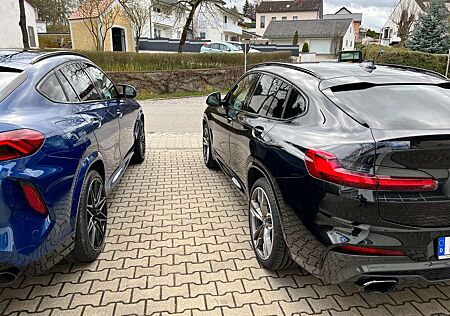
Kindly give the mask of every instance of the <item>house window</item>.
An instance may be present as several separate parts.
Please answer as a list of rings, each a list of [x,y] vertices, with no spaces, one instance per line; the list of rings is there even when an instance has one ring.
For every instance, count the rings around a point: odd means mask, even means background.
[[[206,33],[204,32],[200,32],[200,39],[206,39]]]
[[[390,28],[384,28],[383,33],[383,39],[387,39],[390,38]]]
[[[161,13],[161,9],[158,7],[153,7],[153,11],[159,13]]]
[[[282,20],[287,20],[287,17],[285,15],[283,18],[282,16]]]
[[[350,41],[350,46],[353,47],[353,41]]]
[[[160,38],[162,34],[161,29],[159,29],[155,28],[154,31],[154,37],[156,38]]]
[[[348,40],[346,40],[346,46],[348,46]]]
[[[225,41],[228,41],[229,40],[229,36],[227,35],[225,35]]]
[[[276,17],[271,17],[271,21],[276,21]]]
[[[224,23],[228,23],[228,18],[225,14],[224,17]]]
[[[298,16],[293,16],[293,20],[298,20]]]
[[[265,16],[261,16],[260,21],[260,28],[265,28]]]
[[[179,31],[177,31],[177,37],[178,39],[181,38],[181,32]]]
[[[28,28],[29,45],[31,47],[36,47],[36,41],[35,37],[34,28],[31,26],[26,27]]]

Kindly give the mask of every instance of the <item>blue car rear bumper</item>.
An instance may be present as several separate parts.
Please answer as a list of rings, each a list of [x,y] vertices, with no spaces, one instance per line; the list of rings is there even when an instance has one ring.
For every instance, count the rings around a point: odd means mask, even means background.
[[[0,270],[14,267],[29,274],[38,274],[50,268],[68,254],[73,247],[76,218],[75,214],[71,214],[73,196],[74,176],[78,161],[71,159],[64,159],[64,167],[54,167],[61,164],[61,158],[49,157],[39,151],[33,156],[0,163]],[[48,215],[41,214],[32,209],[26,199],[21,186],[23,182],[31,183],[37,189],[48,209]]]

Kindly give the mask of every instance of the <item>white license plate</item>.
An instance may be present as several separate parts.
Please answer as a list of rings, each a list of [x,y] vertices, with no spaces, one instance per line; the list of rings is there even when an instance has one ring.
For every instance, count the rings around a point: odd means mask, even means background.
[[[450,237],[439,237],[437,241],[437,255],[438,259],[449,259],[450,257]]]

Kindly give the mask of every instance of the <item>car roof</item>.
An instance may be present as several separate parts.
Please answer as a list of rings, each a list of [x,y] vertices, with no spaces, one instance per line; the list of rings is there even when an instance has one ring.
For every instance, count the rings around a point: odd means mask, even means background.
[[[287,68],[308,74],[320,80],[320,90],[340,85],[367,82],[377,84],[413,83],[422,84],[437,84],[448,83],[448,79],[444,76],[435,72],[423,69],[397,65],[387,65],[347,63],[331,62],[317,62],[313,63],[290,64],[284,63],[266,63],[258,65],[257,68],[270,70],[274,67],[279,68]],[[292,78],[292,72],[289,73]]]
[[[61,56],[82,57],[86,57],[75,52],[67,51],[53,51],[49,52],[37,51],[28,51],[6,50],[0,50],[0,68],[14,69],[20,71],[21,71],[43,60],[53,57]]]

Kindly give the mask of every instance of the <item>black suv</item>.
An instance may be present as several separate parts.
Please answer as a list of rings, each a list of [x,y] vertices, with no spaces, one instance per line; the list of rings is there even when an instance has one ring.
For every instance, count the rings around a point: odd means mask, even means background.
[[[220,166],[233,183],[248,198],[250,237],[258,260],[263,267],[274,270],[290,268],[295,263],[328,283],[351,281],[361,285],[368,291],[386,291],[392,289],[400,279],[420,278],[432,281],[450,279],[450,134],[450,83],[446,78],[434,72],[413,68],[377,65],[369,68],[357,64],[335,63],[315,63],[298,65],[272,63],[261,65],[247,72],[223,99],[218,92],[208,97],[203,120],[203,156],[207,168]]]

